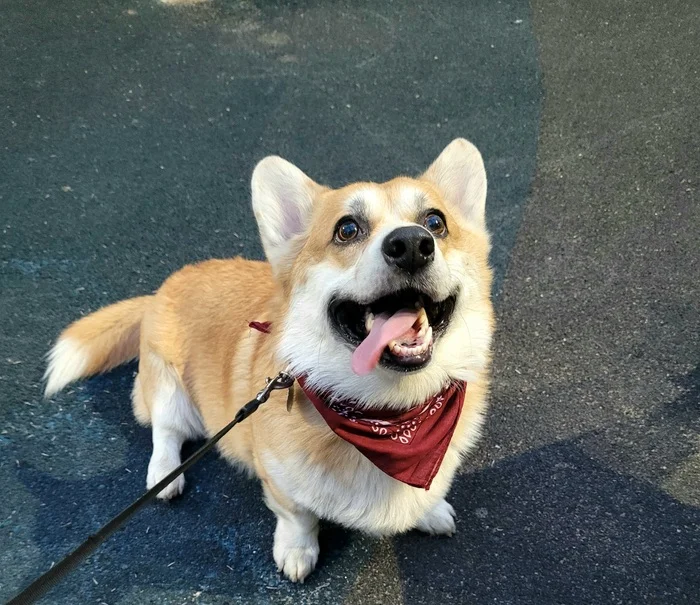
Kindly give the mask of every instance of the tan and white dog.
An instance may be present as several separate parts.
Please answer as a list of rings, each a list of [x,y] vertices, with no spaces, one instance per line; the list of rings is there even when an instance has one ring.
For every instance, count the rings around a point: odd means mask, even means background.
[[[454,509],[444,500],[462,457],[477,440],[486,403],[493,319],[490,297],[489,238],[485,223],[486,176],[480,152],[466,140],[456,139],[418,179],[401,177],[382,184],[360,182],[335,190],[317,184],[294,165],[278,157],[264,158],[252,175],[252,202],[268,263],[240,259],[212,260],[184,268],[170,277],[155,294],[118,302],[75,322],[64,331],[49,354],[46,394],[50,396],[78,378],[105,371],[138,356],[139,369],[133,390],[133,409],[138,422],[152,427],[153,449],[146,482],[150,488],[178,465],[183,442],[218,432],[264,384],[264,379],[283,369],[305,380],[306,387],[347,402],[368,414],[401,414],[424,405],[450,384],[468,384],[443,458],[428,489],[414,487],[383,472],[356,448],[333,431],[303,391],[296,387],[293,406],[288,411],[286,392],[275,392],[269,402],[220,441],[220,453],[262,480],[267,505],[277,517],[273,554],[278,567],[290,580],[301,581],[314,569],[319,552],[318,528],[321,517],[375,535],[390,535],[416,528],[427,533],[451,535],[455,530]],[[182,493],[185,481],[181,476],[158,495],[164,500]],[[270,334],[249,328],[250,321],[270,322]]]

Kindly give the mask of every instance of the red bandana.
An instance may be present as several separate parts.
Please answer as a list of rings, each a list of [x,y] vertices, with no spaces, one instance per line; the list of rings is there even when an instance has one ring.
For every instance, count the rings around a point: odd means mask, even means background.
[[[326,400],[306,387],[304,378],[299,376],[298,381],[307,398],[311,401],[334,433],[352,445],[381,470],[392,477],[411,486],[428,490],[441,465],[460,416],[467,383],[454,383],[422,405],[403,413],[372,411],[361,410],[349,403]]]

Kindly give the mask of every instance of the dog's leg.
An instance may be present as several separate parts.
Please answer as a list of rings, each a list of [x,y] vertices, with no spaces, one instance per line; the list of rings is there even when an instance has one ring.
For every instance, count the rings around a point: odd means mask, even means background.
[[[180,464],[180,449],[186,438],[182,433],[154,423],[152,431],[153,443],[153,452],[148,467],[147,484],[149,490]],[[159,493],[157,498],[167,500],[183,493],[185,482],[184,474],[181,474]]]
[[[153,451],[148,468],[147,489],[151,488],[181,464],[180,451],[184,441],[204,436],[204,428],[199,414],[176,378],[173,371],[157,361],[154,365],[153,397],[150,406],[150,419],[152,426]],[[158,494],[159,499],[167,500],[182,493],[185,483],[184,475],[180,475]]]
[[[318,541],[319,521],[317,516],[311,512],[295,506],[265,482],[265,499],[268,506],[276,515],[277,521],[274,539],[273,556],[279,570],[290,580],[294,582],[302,582],[314,570],[319,554],[319,545]]]
[[[456,530],[455,519],[456,515],[452,506],[446,500],[442,499],[416,524],[416,529],[434,535],[445,535],[452,536]]]

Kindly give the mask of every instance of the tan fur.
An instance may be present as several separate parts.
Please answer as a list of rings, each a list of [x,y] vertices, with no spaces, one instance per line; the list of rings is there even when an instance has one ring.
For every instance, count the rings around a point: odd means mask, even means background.
[[[54,380],[49,381],[45,394],[50,395],[60,390],[69,382],[81,377],[107,371],[139,356],[139,338],[141,323],[145,310],[152,297],[144,296],[119,302],[103,308],[96,312],[71,324],[60,336],[58,343],[75,343],[84,353],[85,363],[78,375],[71,375],[58,371],[55,364],[56,356],[50,356],[50,363],[47,372],[47,379],[53,374]]]
[[[70,340],[87,358],[72,379],[107,370],[139,354],[139,370],[133,393],[134,414],[141,423],[150,424],[162,401],[174,401],[176,413],[190,414],[183,422],[163,425],[171,445],[159,454],[171,466],[182,442],[203,432],[209,436],[219,431],[264,384],[264,379],[286,368],[278,353],[285,321],[304,321],[304,317],[289,317],[292,294],[305,283],[318,263],[345,270],[358,263],[364,247],[340,247],[332,243],[332,226],[347,213],[348,201],[359,195],[375,201],[369,212],[373,228],[380,231],[386,221],[418,221],[410,197],[415,189],[428,207],[442,210],[448,221],[451,236],[436,242],[445,260],[459,259],[469,303],[465,310],[478,316],[484,337],[489,339],[494,326],[490,299],[491,273],[488,264],[489,240],[485,230],[467,221],[428,172],[419,179],[398,178],[384,184],[358,183],[333,191],[309,181],[299,185],[309,190],[313,202],[303,240],[290,240],[294,256],[288,263],[281,254],[274,271],[268,263],[240,259],[208,261],[183,268],[166,280],[156,294],[117,303],[71,325],[58,340]],[[315,542],[317,515],[334,517],[333,507],[355,506],[357,510],[337,511],[341,521],[375,534],[390,534],[416,527],[432,532],[449,533],[454,529],[451,508],[443,500],[462,455],[477,438],[488,389],[488,350],[482,363],[471,372],[462,415],[443,465],[429,493],[378,475],[386,494],[378,505],[368,498],[346,503],[341,496],[366,475],[371,486],[376,469],[352,446],[335,436],[297,387],[290,412],[286,411],[287,393],[274,392],[269,402],[222,439],[218,448],[227,459],[261,478],[267,502],[279,518],[275,544],[275,559],[288,577],[301,580],[313,568],[319,548]],[[328,499],[318,506],[332,512],[320,512],[295,491],[294,479],[279,475],[284,461],[299,461],[299,471],[314,487],[331,480],[339,487],[317,497]],[[268,335],[247,327],[251,321],[272,321],[272,333]],[[152,459],[148,485],[155,481],[160,464]],[[410,398],[402,403],[400,391],[388,404],[412,406]],[[165,497],[181,492],[184,481]],[[464,317],[453,317],[453,322],[467,321]],[[431,508],[442,512],[430,517]]]

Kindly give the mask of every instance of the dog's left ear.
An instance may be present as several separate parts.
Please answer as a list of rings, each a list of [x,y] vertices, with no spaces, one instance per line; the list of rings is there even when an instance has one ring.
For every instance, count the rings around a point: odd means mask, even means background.
[[[275,272],[283,268],[292,261],[298,250],[297,244],[301,243],[308,227],[314,199],[324,188],[291,163],[278,156],[268,156],[259,162],[253,172],[251,183],[253,209],[258,225],[265,253]]]
[[[487,187],[486,173],[482,157],[477,148],[470,142],[463,138],[459,138],[452,141],[441,153],[424,174],[421,178],[429,181],[438,187],[448,203],[454,208],[472,225],[484,230],[486,229],[485,216],[485,207]]]

